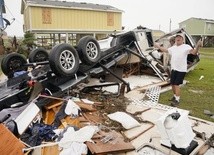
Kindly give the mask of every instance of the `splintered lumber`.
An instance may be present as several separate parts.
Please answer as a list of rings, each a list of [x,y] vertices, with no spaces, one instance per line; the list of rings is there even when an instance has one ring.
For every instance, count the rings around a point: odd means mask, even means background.
[[[0,154],[5,155],[24,155],[23,151],[21,150],[26,147],[24,145],[19,139],[18,139],[2,124],[0,124]]]
[[[96,107],[95,109],[92,104],[87,104],[83,102],[77,102],[73,101],[83,110],[94,111],[96,111]],[[39,95],[39,97],[49,98],[52,99],[62,101],[68,101],[68,99],[60,98],[51,96],[43,95]]]
[[[56,145],[54,146],[44,147],[42,150],[42,155],[59,155],[60,151],[58,145]]]
[[[121,153],[131,151],[135,149],[130,142],[125,142],[124,137],[119,133],[115,131],[107,132],[105,132],[101,131],[100,134],[101,134],[98,138],[97,136],[91,139],[95,142],[94,143],[88,142],[86,142],[86,144],[91,152],[93,154],[100,155],[104,154]],[[100,137],[102,138],[99,138]]]
[[[80,121],[84,122],[97,123],[102,123],[103,121],[103,117],[99,115],[98,116],[96,112],[85,112],[83,113],[82,114],[83,117],[80,118]]]
[[[48,124],[52,124],[54,120],[56,115],[60,108],[62,104],[62,101],[54,101],[49,104],[45,106],[45,110],[43,114],[44,120],[45,123]],[[60,128],[64,128],[68,125],[73,125],[79,127],[80,127],[79,120],[78,118],[72,118],[69,116],[64,116],[66,117],[61,120],[62,125],[58,127]]]

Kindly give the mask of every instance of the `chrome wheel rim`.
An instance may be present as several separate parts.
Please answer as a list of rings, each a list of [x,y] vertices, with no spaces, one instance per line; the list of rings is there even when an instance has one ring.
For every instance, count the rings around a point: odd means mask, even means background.
[[[68,50],[66,50],[64,51],[60,54],[60,62],[61,66],[63,69],[68,71],[73,69],[75,65],[75,60],[76,62],[74,54],[70,51]]]
[[[89,42],[86,47],[86,52],[89,58],[92,59],[96,59],[96,58],[98,55],[98,49],[95,43],[91,42]]]

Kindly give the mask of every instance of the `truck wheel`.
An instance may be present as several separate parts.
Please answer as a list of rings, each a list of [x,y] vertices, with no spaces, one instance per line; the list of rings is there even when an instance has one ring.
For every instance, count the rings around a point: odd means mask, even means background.
[[[81,61],[86,64],[91,65],[95,63],[100,59],[101,55],[100,51],[100,47],[97,41],[97,40],[90,36],[86,36],[82,38],[81,38],[78,43],[77,48],[77,50],[80,56]]]
[[[56,75],[61,76],[73,76],[77,71],[79,67],[79,57],[77,51],[71,45],[64,43],[56,46],[51,50],[49,58],[50,66],[51,69]]]
[[[13,73],[19,71],[26,71],[28,67],[23,65],[27,63],[27,62],[26,58],[22,55],[17,53],[11,53],[7,55],[2,59],[1,66],[2,72],[7,76],[9,77],[7,78],[11,78],[13,77]]]
[[[29,61],[30,63],[37,62],[48,61],[48,56],[49,58],[48,52],[43,48],[38,48],[33,50],[32,50],[29,55]]]

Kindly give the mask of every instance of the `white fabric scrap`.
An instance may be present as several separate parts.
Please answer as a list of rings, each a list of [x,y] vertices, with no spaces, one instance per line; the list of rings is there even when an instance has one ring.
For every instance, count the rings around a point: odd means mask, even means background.
[[[79,111],[81,110],[79,106],[73,101],[70,99],[69,99],[65,108],[65,112],[67,115],[78,116],[79,115]]]
[[[140,126],[140,123],[132,117],[126,113],[124,112],[117,112],[107,115],[109,118],[122,124],[122,126],[126,129],[130,129],[134,127]]]
[[[55,133],[58,137],[63,131],[63,129],[56,129],[52,131]]]
[[[95,133],[97,133],[99,130],[100,129],[96,126],[85,126],[85,127],[78,129],[80,130],[75,131],[73,127],[69,127],[65,133],[63,134],[63,138],[61,139],[59,143],[59,147],[63,148],[64,149],[69,148],[71,146],[72,142],[76,142],[83,143],[87,141],[91,141],[91,139]]]

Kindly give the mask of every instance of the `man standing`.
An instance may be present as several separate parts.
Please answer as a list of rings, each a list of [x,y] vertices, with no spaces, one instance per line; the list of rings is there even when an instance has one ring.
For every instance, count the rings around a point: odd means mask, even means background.
[[[180,87],[179,85],[183,83],[184,78],[187,71],[187,58],[188,54],[191,54],[196,55],[199,49],[202,45],[202,41],[200,40],[198,41],[196,46],[194,49],[190,46],[188,44],[184,44],[184,34],[180,33],[177,33],[175,37],[175,44],[167,49],[163,47],[158,44],[155,44],[154,46],[159,49],[163,52],[167,52],[170,54],[171,58],[170,65],[171,63],[171,74],[170,81],[174,95],[170,100],[172,101],[171,106],[177,106],[179,105],[180,97]]]

